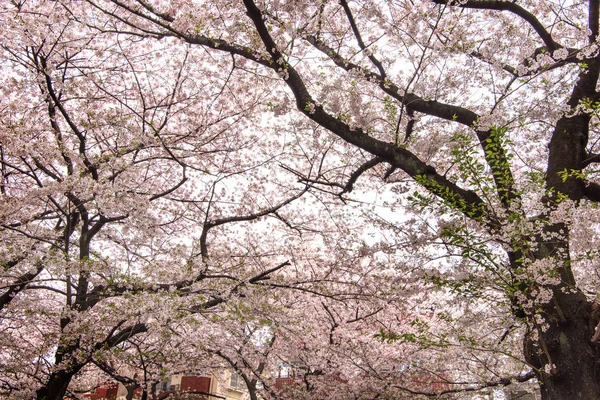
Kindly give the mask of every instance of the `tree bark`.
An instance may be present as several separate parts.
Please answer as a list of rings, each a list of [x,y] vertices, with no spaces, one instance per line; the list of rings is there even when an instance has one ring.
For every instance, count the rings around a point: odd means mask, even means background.
[[[548,330],[538,329],[536,333],[539,337],[535,338],[534,332],[530,332],[524,339],[524,354],[528,363],[537,369],[537,377],[539,381],[543,400],[586,399],[600,399],[600,373],[598,353],[598,345],[591,342],[594,332],[594,325],[591,318],[590,307],[584,293],[578,292],[566,294],[559,291],[554,298],[557,302],[551,302],[544,311],[548,316],[549,326]]]
[[[47,383],[41,388],[36,391],[36,400],[60,400],[65,397],[67,390],[73,376],[80,370],[82,366],[76,366],[68,371],[60,370],[52,373]]]

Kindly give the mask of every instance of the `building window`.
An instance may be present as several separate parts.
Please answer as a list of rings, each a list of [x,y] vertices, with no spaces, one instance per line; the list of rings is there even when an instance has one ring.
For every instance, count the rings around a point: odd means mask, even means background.
[[[294,360],[288,363],[283,363],[279,365],[279,371],[278,378],[298,378],[304,376],[308,372],[308,368],[304,362],[300,360]]]
[[[156,387],[156,389],[159,393],[160,392],[170,391],[170,378],[169,380],[165,380],[158,383]]]
[[[232,389],[238,391],[245,391],[247,388],[246,384],[242,377],[237,373],[232,371],[231,373],[230,380],[230,385],[229,383],[230,389]]]

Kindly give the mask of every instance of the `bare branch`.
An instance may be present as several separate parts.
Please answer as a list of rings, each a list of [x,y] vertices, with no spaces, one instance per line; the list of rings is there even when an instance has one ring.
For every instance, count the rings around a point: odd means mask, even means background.
[[[228,223],[250,221],[255,220],[267,215],[276,213],[280,209],[289,204],[303,195],[308,191],[309,187],[308,185],[304,189],[295,195],[273,206],[251,214],[234,216],[212,220],[208,220],[204,223],[202,232],[200,237],[201,255],[205,260],[208,256],[207,238],[209,230],[217,226],[223,225]]]
[[[351,26],[353,32],[361,49],[367,56],[371,62],[375,65],[378,70],[380,74],[385,80],[386,74],[382,64],[372,53],[364,43],[357,25],[351,10],[346,0],[341,0],[340,3],[342,6],[349,22]]]

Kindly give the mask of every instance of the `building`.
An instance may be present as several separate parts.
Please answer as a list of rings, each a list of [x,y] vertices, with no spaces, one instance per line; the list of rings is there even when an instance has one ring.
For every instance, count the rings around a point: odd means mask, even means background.
[[[226,371],[220,374],[207,374],[210,376],[204,376],[180,374],[174,375],[167,380],[159,383],[156,387],[156,394],[158,399],[171,399],[175,400],[179,399],[194,400],[244,400],[248,397],[245,383],[239,375],[232,371]],[[85,399],[96,400],[126,400],[127,396],[127,389],[123,384],[115,382],[109,382],[95,389],[94,392],[84,395]],[[133,399],[137,399],[141,398],[142,392],[141,388],[134,389]]]

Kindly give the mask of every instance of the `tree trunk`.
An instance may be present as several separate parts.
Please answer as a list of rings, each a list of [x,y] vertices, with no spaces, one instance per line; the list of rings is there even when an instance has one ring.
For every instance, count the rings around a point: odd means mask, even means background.
[[[79,372],[85,364],[73,362],[70,357],[79,349],[80,343],[78,338],[76,339],[70,339],[70,343],[59,346],[55,353],[55,366],[60,366],[61,369],[51,373],[50,377],[46,384],[41,388],[37,390],[36,395],[37,400],[48,400],[63,399],[73,376]],[[64,332],[66,328],[71,322],[70,318],[61,318],[60,322],[61,332]]]
[[[69,371],[62,370],[52,373],[46,385],[36,391],[36,400],[61,400],[65,397],[67,389],[73,376],[81,369],[81,366]]]
[[[544,310],[549,327],[545,332],[542,326],[534,332],[530,332],[524,339],[524,352],[527,362],[537,369],[537,375],[540,385],[543,400],[600,399],[600,374],[598,345],[592,341],[596,319],[591,312],[592,308],[583,293],[579,292],[565,294],[557,289],[553,299]]]
[[[530,326],[537,326],[524,340],[524,354],[527,361],[536,369],[543,400],[600,399],[600,386],[599,349],[594,337],[598,319],[592,311],[595,304],[588,302],[585,294],[577,288],[577,282],[571,268],[570,235],[567,222],[548,225],[535,241],[538,246],[534,258],[538,260],[551,260],[555,262],[560,283],[551,287],[553,296],[549,302],[541,307],[541,312],[535,311],[545,322],[540,326],[536,325],[535,315],[529,315]],[[576,206],[585,196],[586,183],[583,177],[584,161],[587,156],[591,113],[578,110],[581,105],[597,96],[596,89],[600,72],[600,60],[592,59],[582,70],[567,102],[572,112],[562,116],[557,122],[548,146],[549,154],[546,175],[547,197],[543,200],[549,212],[542,219],[552,220],[551,211],[567,198]],[[589,1],[590,43],[594,43],[598,35],[598,0]]]
[[[126,400],[133,400],[134,394],[136,388],[141,387],[138,385],[125,385],[127,393],[126,396]]]

